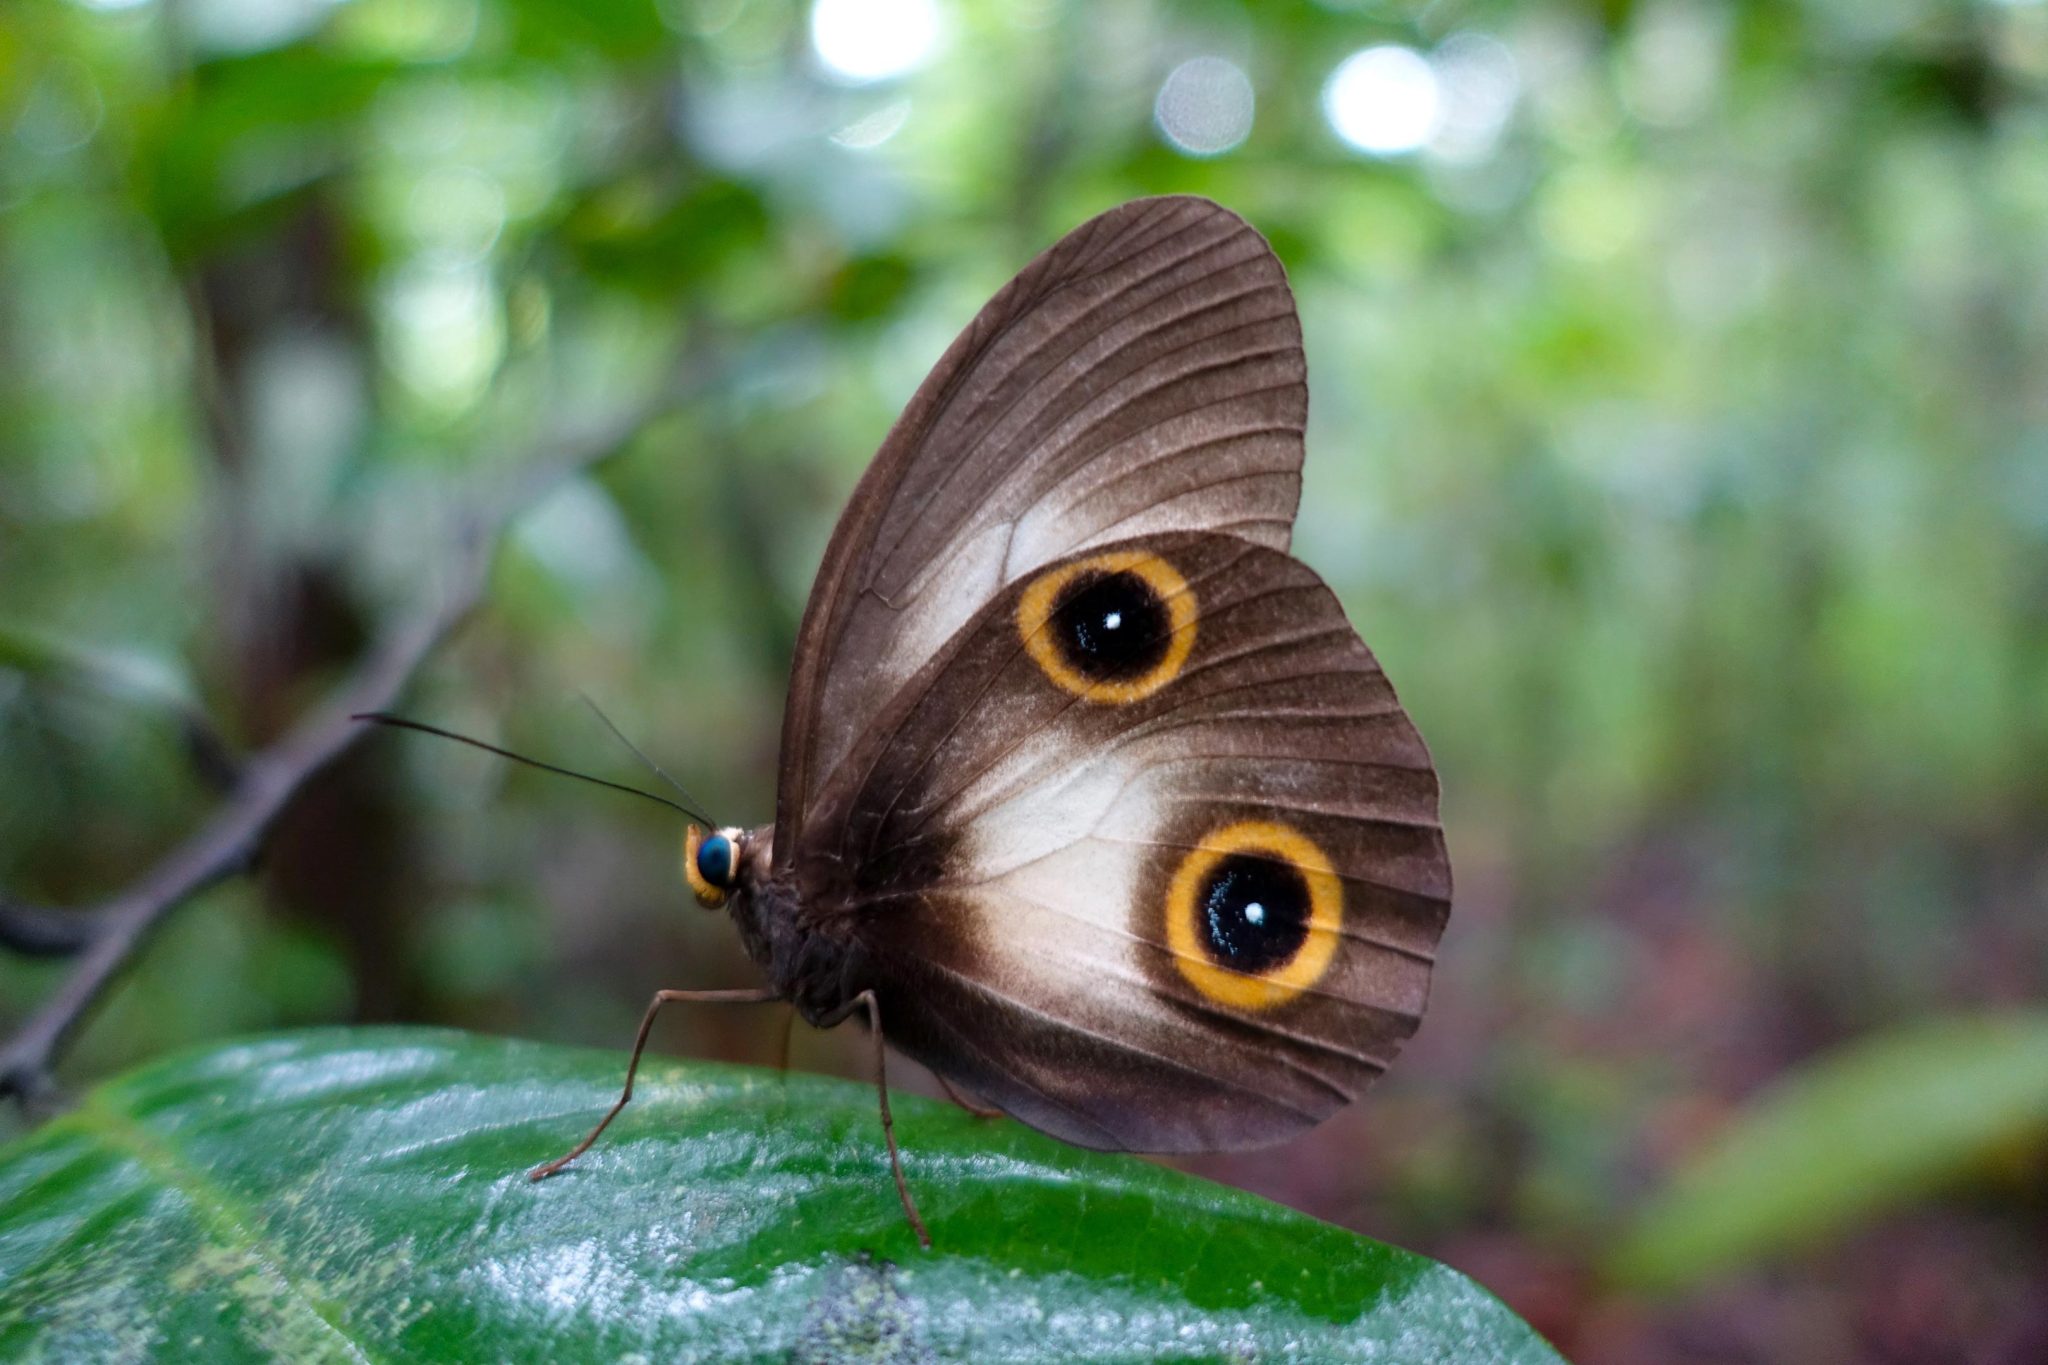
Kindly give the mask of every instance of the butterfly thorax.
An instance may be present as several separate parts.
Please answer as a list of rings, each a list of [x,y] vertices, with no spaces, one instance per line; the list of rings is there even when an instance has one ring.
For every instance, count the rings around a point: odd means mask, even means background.
[[[839,1017],[844,1004],[860,992],[865,983],[855,980],[860,956],[857,949],[805,919],[801,894],[793,877],[770,872],[769,831],[764,829],[749,840],[751,847],[728,907],[745,950],[767,977],[771,986],[812,1024]]]

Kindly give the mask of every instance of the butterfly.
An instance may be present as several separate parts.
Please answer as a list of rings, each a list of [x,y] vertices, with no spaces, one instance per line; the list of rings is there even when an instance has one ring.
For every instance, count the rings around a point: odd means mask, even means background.
[[[1162,1153],[1237,1149],[1285,1140],[1348,1104],[1385,1070],[1420,1020],[1452,890],[1432,762],[1422,740],[1331,591],[1287,549],[1299,499],[1307,389],[1300,324],[1280,261],[1253,227],[1212,201],[1182,196],[1135,200],[1084,223],[1038,256],[979,312],[915,393],[850,498],[826,549],[798,634],[783,726],[774,823],[755,828],[688,828],[683,871],[699,903],[726,911],[767,983],[757,990],[658,993],[643,1020],[622,1096],[587,1139],[532,1175],[549,1176],[585,1150],[623,1106],[656,1011],[675,1000],[785,1001],[818,1027],[859,1016],[871,1029],[890,1167],[910,1225],[930,1245],[904,1176],[888,1108],[882,1040],[1028,1125],[1082,1147]]]

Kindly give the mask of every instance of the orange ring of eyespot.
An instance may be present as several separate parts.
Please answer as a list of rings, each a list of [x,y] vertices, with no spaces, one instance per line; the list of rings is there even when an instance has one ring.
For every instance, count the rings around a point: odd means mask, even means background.
[[[1017,610],[1017,626],[1028,651],[1046,675],[1061,688],[1088,701],[1125,705],[1146,698],[1171,681],[1183,667],[1196,641],[1197,598],[1183,576],[1162,557],[1142,550],[1121,550],[1095,555],[1041,575],[1022,595]],[[1103,681],[1090,680],[1064,660],[1047,627],[1062,590],[1078,576],[1090,573],[1132,573],[1151,587],[1165,605],[1172,625],[1168,649],[1158,664],[1138,678]]]
[[[707,833],[693,823],[687,826],[684,839],[683,868],[686,881],[700,905],[710,909],[722,908],[727,898],[727,890],[713,885],[703,878],[697,867],[697,853]]]
[[[1342,881],[1319,845],[1293,827],[1270,821],[1241,821],[1213,830],[1183,859],[1171,879],[1166,895],[1167,942],[1180,973],[1208,999],[1231,1007],[1252,1010],[1270,1008],[1302,994],[1326,973],[1339,947],[1343,901]],[[1206,877],[1226,858],[1241,854],[1263,855],[1287,863],[1303,876],[1309,893],[1310,911],[1308,930],[1300,948],[1286,963],[1260,974],[1239,972],[1215,963],[1200,943],[1196,897]]]

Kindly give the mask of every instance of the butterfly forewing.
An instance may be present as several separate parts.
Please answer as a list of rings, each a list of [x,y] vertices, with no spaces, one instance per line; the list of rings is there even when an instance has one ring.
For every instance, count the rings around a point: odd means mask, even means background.
[[[786,867],[820,792],[870,720],[984,603],[1011,584],[1078,550],[1163,530],[1217,530],[1284,550],[1298,501],[1306,391],[1298,321],[1281,266],[1262,238],[1235,215],[1204,199],[1171,197],[1129,203],[1080,226],[1033,262],[976,317],[915,394],[852,497],[828,548],[801,630],[786,715],[778,803],[776,861]]]
[[[820,795],[809,832],[792,853],[810,927],[846,945],[849,968],[888,1001],[889,1040],[1036,1125],[1082,1145],[1157,1151],[1237,1148],[1286,1137],[1347,1103],[1383,1069],[1418,1023],[1449,898],[1449,877],[1429,756],[1376,663],[1316,575],[1284,554],[1228,534],[1178,533],[1126,539],[1045,564],[999,591],[874,717]]]

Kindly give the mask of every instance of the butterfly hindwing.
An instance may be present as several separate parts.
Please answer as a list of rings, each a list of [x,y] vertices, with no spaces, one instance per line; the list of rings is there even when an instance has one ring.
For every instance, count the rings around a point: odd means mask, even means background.
[[[915,394],[856,490],[830,542],[801,627],[785,720],[777,818],[781,865],[830,775],[855,745],[866,722],[987,600],[1043,565],[1084,548],[1171,529],[1221,531],[1284,550],[1298,502],[1306,387],[1298,321],[1282,267],[1260,235],[1228,210],[1196,197],[1169,197],[1128,203],[1078,227],[1031,263],[980,312]]]
[[[1274,1140],[1312,1124],[1355,1097],[1389,1062],[1420,1016],[1450,891],[1433,771],[1423,744],[1330,591],[1298,560],[1229,534],[1173,533],[1117,541],[1051,562],[1005,586],[874,716],[819,798],[809,834],[790,850],[809,927],[845,947],[847,971],[896,1004],[884,1022],[890,1041],[1041,1128],[1082,1145],[1156,1151],[1236,1148]]]

